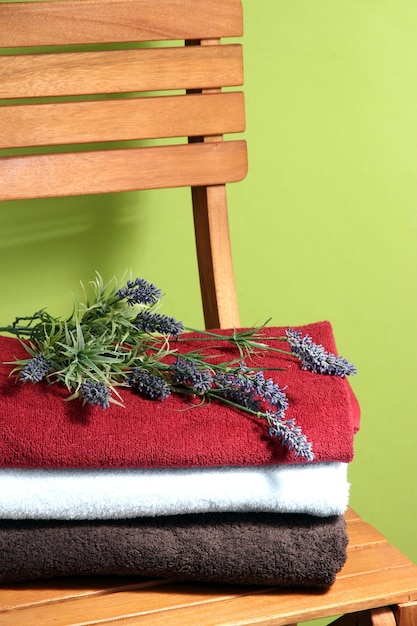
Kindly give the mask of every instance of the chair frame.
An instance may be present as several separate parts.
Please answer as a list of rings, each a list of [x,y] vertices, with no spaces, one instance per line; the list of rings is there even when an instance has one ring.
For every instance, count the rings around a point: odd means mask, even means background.
[[[5,103],[1,108],[0,148],[10,151],[0,159],[0,200],[8,200],[183,186],[191,187],[201,291],[206,328],[240,326],[228,227],[226,184],[244,179],[247,168],[246,143],[240,139],[223,141],[223,135],[245,130],[243,93],[228,90],[244,83],[241,44],[223,42],[224,38],[243,36],[241,0],[68,0],[54,2],[7,2],[0,5],[0,46],[8,53],[0,57],[0,97]],[[73,578],[3,586],[0,590],[0,624],[104,624],[165,626],[195,624],[202,626],[289,626],[307,620],[345,614],[334,623],[340,626],[417,626],[417,567],[394,547],[382,535],[350,509],[346,513],[349,541],[347,562],[331,589],[322,592],[203,584],[182,584],[169,581],[106,577]],[[185,136],[186,142],[163,145],[140,145],[77,151],[74,144],[141,141]],[[102,100],[101,94],[157,91],[157,95]],[[155,42],[149,47],[124,46],[133,42]],[[78,100],[81,94],[94,94],[97,99]],[[24,48],[29,54],[16,54],[15,48]],[[55,52],[55,45],[73,47]],[[168,47],[166,41],[183,42]],[[56,146],[70,146],[58,152]]]

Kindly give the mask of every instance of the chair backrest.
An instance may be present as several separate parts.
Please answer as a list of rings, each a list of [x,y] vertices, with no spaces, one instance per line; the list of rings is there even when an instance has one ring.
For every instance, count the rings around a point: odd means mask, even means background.
[[[241,180],[247,172],[246,144],[240,139],[223,141],[223,135],[243,131],[245,126],[243,94],[235,90],[222,91],[223,87],[236,87],[243,83],[242,46],[236,43],[224,43],[221,39],[242,36],[242,9],[240,0],[79,0],[0,3],[0,112],[0,200],[9,200],[188,186],[192,188],[195,227],[203,305],[206,327],[239,326],[229,236],[225,184]]]

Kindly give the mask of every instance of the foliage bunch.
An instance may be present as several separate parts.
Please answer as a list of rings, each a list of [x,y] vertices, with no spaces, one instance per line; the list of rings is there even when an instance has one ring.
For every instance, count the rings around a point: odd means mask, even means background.
[[[288,342],[291,352],[267,345],[262,331],[265,325],[239,331],[233,330],[227,335],[206,331],[198,331],[200,340],[232,343],[238,350],[239,356],[232,360],[215,363],[199,348],[179,355],[171,340],[178,339],[185,329],[182,322],[158,312],[162,295],[160,290],[143,279],[127,280],[121,287],[116,279],[105,284],[99,273],[84,291],[85,302],[75,301],[72,313],[66,320],[53,317],[44,309],[29,316],[16,318],[12,325],[0,329],[19,337],[30,358],[15,361],[13,371],[22,383],[46,380],[50,383],[63,383],[69,391],[69,400],[78,398],[83,402],[106,409],[113,403],[122,405],[117,387],[129,387],[140,396],[162,401],[172,393],[192,396],[202,401],[215,401],[224,403],[265,420],[271,436],[279,438],[295,455],[310,461],[314,458],[312,445],[294,421],[285,417],[288,401],[284,390],[271,378],[266,378],[262,368],[250,368],[246,363],[251,354],[271,350],[296,356],[304,369],[341,376],[354,374],[356,370],[348,361],[325,351],[323,347],[314,343],[308,335],[302,336],[300,332],[288,329],[284,337],[267,338]]]

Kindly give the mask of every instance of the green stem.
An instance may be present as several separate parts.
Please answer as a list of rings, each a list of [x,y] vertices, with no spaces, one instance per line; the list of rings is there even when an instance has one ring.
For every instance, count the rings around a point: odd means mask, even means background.
[[[237,339],[233,336],[223,335],[219,335],[206,331],[200,331],[188,328],[185,329],[188,331],[197,332],[209,335],[210,336],[196,337],[188,337],[183,339],[179,338],[175,341],[187,343],[191,341],[211,341],[218,340],[229,341],[235,344],[239,345],[239,339]],[[292,352],[272,347],[267,344],[243,338],[242,339],[242,344],[246,343],[249,347],[262,349],[262,350],[275,352],[291,356],[293,356]],[[267,337],[268,341],[274,340],[279,341],[286,341],[287,337]]]
[[[234,407],[243,411],[250,414],[254,415],[259,418],[267,419],[265,413],[259,412],[260,411],[255,411],[249,408],[238,404],[226,398],[211,391],[205,393],[207,397],[216,399],[216,400]]]
[[[26,335],[30,336],[32,334],[33,328],[23,327],[5,326],[7,327],[0,327],[0,332],[5,332],[16,335],[17,336]]]

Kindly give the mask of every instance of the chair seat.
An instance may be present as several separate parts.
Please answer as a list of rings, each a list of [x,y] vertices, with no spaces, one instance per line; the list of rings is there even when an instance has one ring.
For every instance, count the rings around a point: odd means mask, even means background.
[[[3,586],[0,590],[0,622],[2,626],[33,624],[68,626],[86,624],[108,624],[116,622],[118,626],[132,625],[172,626],[173,624],[207,626],[270,625],[279,626],[366,609],[417,601],[417,566],[388,542],[376,529],[362,520],[353,510],[348,509],[346,516],[349,537],[348,558],[334,585],[327,591],[285,590],[279,589],[200,584],[182,584],[169,581],[106,577],[74,578]]]

